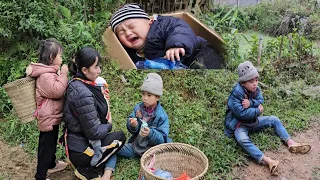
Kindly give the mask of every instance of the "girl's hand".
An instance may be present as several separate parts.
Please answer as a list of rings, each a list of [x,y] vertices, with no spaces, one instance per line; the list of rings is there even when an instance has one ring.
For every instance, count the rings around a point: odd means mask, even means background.
[[[130,121],[130,125],[134,127],[135,127],[139,124],[138,123],[136,118],[130,118],[129,121]]]
[[[65,64],[63,64],[61,68],[61,71],[60,72],[65,74],[68,73],[68,66]]]
[[[260,114],[262,114],[264,110],[263,106],[260,104],[258,107],[258,108],[260,112]]]
[[[165,57],[163,57],[172,61],[172,62],[176,60],[179,61],[180,61],[180,53],[182,57],[183,56],[185,55],[185,49],[183,48],[171,48],[167,50],[166,53]]]
[[[140,130],[140,135],[143,137],[149,136],[148,135],[150,132],[150,128],[148,127],[144,127],[144,128]]]
[[[250,106],[250,101],[248,99],[244,99],[243,98],[242,103],[243,108],[249,108]]]

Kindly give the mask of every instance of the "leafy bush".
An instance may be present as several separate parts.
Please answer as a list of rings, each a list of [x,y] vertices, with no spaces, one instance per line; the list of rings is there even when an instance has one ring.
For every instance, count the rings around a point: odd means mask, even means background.
[[[229,32],[233,29],[236,28],[240,30],[247,30],[250,24],[249,17],[245,12],[243,9],[235,7],[225,6],[219,6],[217,7],[216,7],[212,10],[201,17],[199,17],[205,24],[209,25],[209,27],[220,33],[225,32]]]
[[[249,7],[246,10],[248,14],[249,18],[249,21],[254,23],[253,26],[258,30],[269,33],[272,32],[273,29],[279,25],[281,21],[283,16],[282,16],[285,12],[291,5],[292,4],[287,1],[282,1],[278,0],[273,3],[265,1],[262,2],[255,6]]]
[[[61,43],[64,48],[63,58],[65,62],[69,61],[80,48],[84,46],[92,46],[103,54],[103,46],[101,36],[107,25],[111,14],[110,10],[124,1],[115,1],[111,0],[103,1],[93,1],[87,4],[83,1],[56,1],[52,0],[40,1],[6,1],[0,1],[0,51],[0,87],[7,82],[13,81],[25,75],[25,69],[29,63],[37,61],[37,50],[39,41],[47,38],[54,37]],[[0,93],[0,101],[5,102],[4,95],[3,89]],[[0,110],[6,110],[6,108],[1,108]],[[3,106],[8,106],[8,103]]]

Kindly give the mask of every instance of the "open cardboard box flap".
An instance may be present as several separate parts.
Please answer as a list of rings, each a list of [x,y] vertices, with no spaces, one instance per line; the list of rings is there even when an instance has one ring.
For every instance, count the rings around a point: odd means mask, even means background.
[[[103,36],[103,41],[105,45],[107,53],[111,59],[117,61],[117,62],[121,69],[137,69],[135,65],[126,51],[118,40],[118,39],[112,30],[109,26],[104,33]],[[187,22],[191,27],[197,36],[200,36],[207,40],[218,52],[222,53],[223,51],[223,46],[224,42],[220,35],[216,32],[215,31],[210,29],[203,24],[197,19],[187,12],[178,12],[176,13],[166,14],[162,14],[165,15],[172,16],[180,18]]]

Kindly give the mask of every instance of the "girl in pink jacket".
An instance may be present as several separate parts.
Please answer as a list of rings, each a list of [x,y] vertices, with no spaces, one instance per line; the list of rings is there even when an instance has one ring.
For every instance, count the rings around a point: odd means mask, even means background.
[[[37,78],[36,83],[36,101],[37,107],[35,113],[37,120],[38,128],[40,131],[38,149],[38,158],[37,171],[34,177],[38,180],[47,180],[47,173],[53,173],[65,169],[67,165],[64,161],[56,161],[56,155],[55,157],[60,122],[62,121],[63,109],[63,101],[64,93],[67,87],[68,81],[67,75],[68,71],[67,65],[63,64],[60,71],[62,60],[61,56],[63,51],[61,44],[54,39],[50,38],[41,42],[39,49],[39,54],[38,63],[31,63],[26,71],[27,75],[33,77]]]

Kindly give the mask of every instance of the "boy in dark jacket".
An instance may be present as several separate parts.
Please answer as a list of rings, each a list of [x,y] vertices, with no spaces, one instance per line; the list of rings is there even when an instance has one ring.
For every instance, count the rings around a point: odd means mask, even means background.
[[[180,61],[185,65],[191,68],[216,69],[222,68],[224,63],[222,58],[202,37],[196,36],[192,29],[184,20],[170,16],[159,16],[155,15],[153,19],[149,19],[149,17],[139,5],[135,4],[126,4],[117,10],[113,15],[111,19],[111,26],[113,31],[114,31],[122,45],[124,46],[134,63],[148,59],[152,60],[163,57],[172,61]]]
[[[274,128],[277,135],[280,139],[286,143],[291,153],[297,153],[306,154],[312,149],[310,145],[294,142],[290,137],[285,128],[277,116],[261,116],[264,110],[262,104],[264,101],[261,91],[258,86],[258,77],[259,75],[257,70],[250,61],[246,61],[238,65],[239,81],[233,88],[228,100],[228,107],[225,119],[225,133],[228,137],[232,137],[233,133],[239,145],[254,159],[259,163],[264,162],[269,166],[271,175],[275,173],[279,162],[270,158],[265,155],[253,144],[248,135],[248,133],[262,130],[270,127]]]
[[[142,94],[142,98],[143,102],[136,104],[133,111],[129,116],[127,122],[127,129],[132,135],[126,144],[118,151],[117,155],[128,158],[140,157],[150,148],[159,144],[170,142],[172,140],[168,137],[169,133],[169,122],[168,117],[165,111],[161,105],[159,101],[162,94],[163,85],[161,76],[155,73],[149,73],[145,79],[141,87]]]

